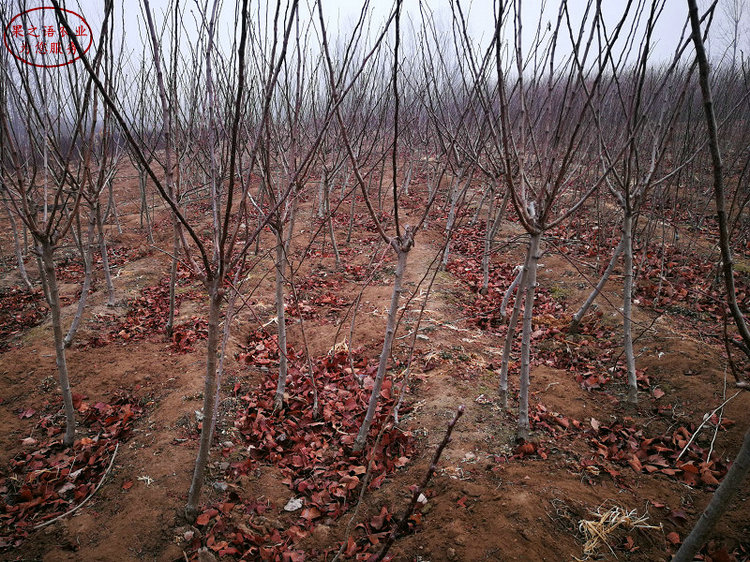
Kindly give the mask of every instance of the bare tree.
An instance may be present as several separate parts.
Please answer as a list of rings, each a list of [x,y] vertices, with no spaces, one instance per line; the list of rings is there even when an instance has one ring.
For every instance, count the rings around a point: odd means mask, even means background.
[[[44,292],[51,314],[58,377],[63,400],[66,424],[63,442],[65,446],[73,445],[75,434],[75,417],[66,356],[63,324],[55,260],[55,255],[76,221],[82,196],[81,177],[90,172],[90,163],[85,156],[91,149],[91,140],[86,131],[94,118],[90,106],[94,76],[98,74],[105,51],[111,10],[106,10],[100,34],[101,41],[94,56],[91,76],[80,85],[76,79],[77,75],[67,65],[61,69],[26,65],[16,61],[15,69],[10,66],[5,52],[0,83],[0,99],[5,102],[0,118],[3,155],[0,159],[3,190],[10,199],[11,208],[28,229],[34,240]],[[4,9],[0,14],[3,22],[7,21],[7,13]]]
[[[628,21],[630,5],[623,9],[610,33],[602,33],[603,17],[598,3],[588,2],[582,20],[577,27],[573,25],[566,4],[560,3],[557,19],[546,34],[538,21],[530,57],[523,53],[521,9],[518,2],[499,5],[493,42],[498,88],[499,124],[492,137],[505,161],[505,169],[513,172],[506,175],[513,205],[521,225],[528,233],[529,241],[516,299],[523,298],[518,437],[527,438],[529,434],[528,404],[532,325],[537,271],[542,238],[546,231],[562,223],[580,208],[602,183],[606,173],[596,169],[595,162],[590,156],[596,139],[591,134],[594,115],[594,91],[611,78],[602,62],[608,59]],[[504,64],[502,34],[505,26],[510,27],[513,44],[508,50],[512,72]],[[565,58],[557,52],[558,43],[567,31],[572,45],[571,54]],[[494,112],[494,106],[485,101],[485,112]],[[513,338],[513,330],[509,329],[506,338]],[[463,24],[463,36],[469,36]]]
[[[720,244],[728,303],[737,327],[746,345],[748,344],[746,323],[743,315],[737,304],[733,275],[733,265],[729,240],[725,206],[722,162],[717,133],[717,128],[712,95],[709,80],[710,68],[705,49],[696,0],[687,0],[690,23],[699,71],[699,81],[709,136],[709,143],[713,172],[713,188],[719,225]],[[676,562],[691,561],[705,542],[735,493],[741,486],[750,468],[750,428],[745,434],[743,443],[730,469],[695,526],[683,543],[673,559]],[[747,382],[743,381],[739,385],[743,388],[748,388]]]

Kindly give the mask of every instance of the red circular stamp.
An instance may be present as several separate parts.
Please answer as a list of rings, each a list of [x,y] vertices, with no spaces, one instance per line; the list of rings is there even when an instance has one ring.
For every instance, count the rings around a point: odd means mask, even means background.
[[[75,62],[81,55],[65,26],[58,24],[54,7],[39,7],[24,11],[14,16],[5,28],[3,38],[6,49],[16,58],[25,63],[36,67],[51,68],[66,66]],[[88,51],[93,42],[93,31],[82,15],[67,9],[61,9],[65,14],[70,28],[84,53]]]

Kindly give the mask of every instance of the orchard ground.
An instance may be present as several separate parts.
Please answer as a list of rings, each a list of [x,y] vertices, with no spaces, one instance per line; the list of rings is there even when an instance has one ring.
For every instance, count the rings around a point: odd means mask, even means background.
[[[605,559],[667,561],[693,525],[738,450],[750,419],[750,395],[744,391],[713,413],[734,391],[722,341],[721,286],[714,277],[718,253],[707,230],[694,229],[679,217],[639,252],[635,335],[640,387],[638,406],[627,405],[621,353],[621,278],[617,269],[577,334],[568,333],[568,323],[607,262],[617,234],[585,214],[551,234],[544,245],[532,340],[532,441],[514,441],[519,345],[514,346],[510,374],[511,412],[497,404],[497,386],[506,325],[500,316],[500,302],[526,249],[519,225],[506,219],[495,241],[489,294],[478,295],[485,212],[473,223],[478,194],[460,214],[447,267],[434,274],[444,240],[445,201],[438,201],[409,258],[403,303],[381,415],[369,442],[371,446],[404,386],[398,429],[387,424],[372,463],[347,449],[364,407],[382,342],[395,265],[393,253],[383,245],[358,200],[351,242],[346,243],[349,204],[343,204],[333,220],[343,266],[338,270],[313,199],[301,200],[291,253],[297,301],[286,286],[291,365],[287,412],[267,413],[278,356],[275,342],[272,235],[264,232],[258,256],[249,258],[246,301],[232,322],[216,438],[203,495],[203,510],[194,527],[180,520],[195,461],[203,389],[206,299],[201,286],[182,267],[175,335],[169,339],[162,328],[172,226],[166,210],[157,205],[153,246],[140,226],[138,184],[134,171],[123,166],[116,187],[120,232],[113,220],[107,225],[117,305],[108,308],[99,259],[83,324],[67,356],[80,422],[76,449],[71,453],[54,446],[62,419],[51,328],[41,293],[21,291],[7,219],[0,222],[2,262],[0,292],[0,558],[12,560],[194,560],[205,547],[214,557],[329,561],[343,544],[343,559],[366,559],[383,541],[420,480],[459,403],[466,407],[409,528],[389,552],[394,560],[582,560],[587,539],[579,524],[613,507],[648,517],[646,529],[618,528],[597,551]],[[747,560],[750,555],[750,487],[743,486],[703,552],[705,560]],[[287,435],[285,415],[301,421],[306,415],[305,338],[328,409],[318,421]],[[61,248],[59,266],[65,321],[75,313],[83,269],[73,248]],[[417,181],[401,210],[402,222],[416,223],[426,195]],[[289,456],[291,444],[325,442],[318,457]],[[33,528],[75,507],[94,493],[81,509],[40,529]],[[300,510],[284,510],[291,500],[302,498]],[[36,281],[34,257],[27,256],[27,267]],[[742,291],[749,272],[738,267]]]

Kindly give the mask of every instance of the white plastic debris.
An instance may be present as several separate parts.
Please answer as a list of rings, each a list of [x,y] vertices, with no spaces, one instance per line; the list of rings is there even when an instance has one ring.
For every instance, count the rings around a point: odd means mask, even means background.
[[[303,498],[291,498],[284,507],[284,510],[288,512],[293,512],[298,510],[302,508],[303,504]]]

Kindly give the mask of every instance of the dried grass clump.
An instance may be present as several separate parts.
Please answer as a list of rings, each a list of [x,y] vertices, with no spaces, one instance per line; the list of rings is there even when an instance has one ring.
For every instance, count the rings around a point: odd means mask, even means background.
[[[648,516],[644,515],[639,516],[636,510],[628,511],[615,505],[603,511],[605,506],[599,506],[592,514],[597,518],[592,520],[582,519],[578,524],[578,529],[586,539],[583,549],[583,558],[578,560],[587,560],[598,554],[599,550],[605,545],[616,558],[616,555],[610,543],[615,533],[620,529],[630,530],[635,529],[662,529],[661,525],[656,526],[647,524]]]

